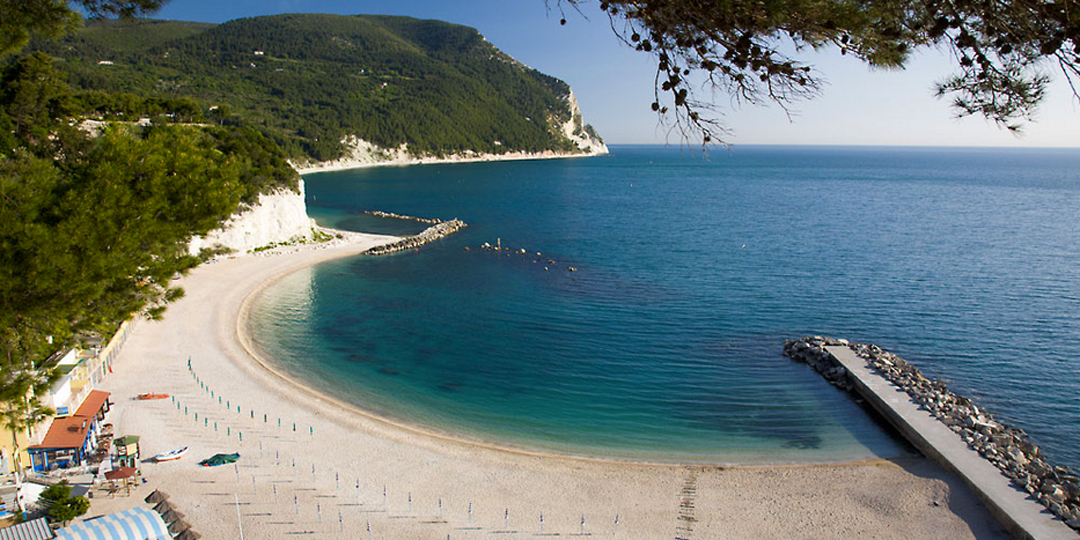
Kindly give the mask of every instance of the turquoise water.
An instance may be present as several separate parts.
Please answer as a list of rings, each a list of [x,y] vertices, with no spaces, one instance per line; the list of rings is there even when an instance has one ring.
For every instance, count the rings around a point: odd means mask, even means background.
[[[811,462],[894,456],[909,451],[847,394],[835,390],[806,368],[779,355],[782,340],[809,334],[833,335],[888,347],[1030,433],[1055,460],[1080,465],[1080,192],[1080,151],[1055,150],[745,147],[700,156],[670,147],[614,147],[610,156],[586,159],[382,168],[307,176],[309,212],[327,226],[405,235],[425,226],[361,215],[367,209],[466,221],[467,229],[418,251],[377,258],[359,257],[326,263],[291,276],[269,290],[253,306],[253,336],[286,369],[331,394],[382,415],[471,438],[564,453],[669,461],[740,462]],[[509,257],[475,248],[497,240],[530,253]]]

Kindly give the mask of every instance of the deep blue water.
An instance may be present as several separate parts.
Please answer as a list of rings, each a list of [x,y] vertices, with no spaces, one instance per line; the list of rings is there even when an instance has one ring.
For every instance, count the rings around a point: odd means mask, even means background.
[[[880,344],[1031,434],[1054,460],[1080,466],[1080,150],[1041,150],[782,147],[739,147],[702,156],[675,148],[621,146],[608,156],[586,159],[400,167],[306,176],[310,213],[326,226],[405,235],[425,226],[359,214],[369,209],[466,221],[468,229],[415,252],[333,261],[293,275],[269,290],[254,306],[255,339],[287,369],[325,391],[381,414],[478,439],[569,453],[680,461],[739,462],[829,461],[902,454],[908,450],[847,394],[834,390],[808,369],[779,355],[782,340],[815,333]],[[476,247],[497,239],[529,256],[497,254]]]

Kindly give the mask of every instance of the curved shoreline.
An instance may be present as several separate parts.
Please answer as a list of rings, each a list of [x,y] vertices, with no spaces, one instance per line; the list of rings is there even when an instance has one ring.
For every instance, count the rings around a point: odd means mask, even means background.
[[[551,151],[532,153],[480,154],[474,156],[458,155],[447,157],[412,157],[377,160],[373,158],[363,159],[341,159],[333,161],[302,165],[293,167],[301,176],[318,173],[335,172],[378,167],[399,167],[421,165],[455,164],[462,163],[482,163],[512,161],[522,161],[560,159],[573,159],[603,156],[608,154],[605,147],[605,152],[595,153],[558,153]]]
[[[197,268],[181,282],[189,293],[170,307],[163,320],[141,324],[132,333],[103,385],[117,405],[109,417],[117,434],[139,434],[144,455],[189,445],[191,458],[163,464],[143,463],[144,484],[129,498],[94,497],[93,515],[128,507],[156,488],[165,491],[198,531],[208,538],[234,538],[239,519],[252,538],[291,538],[296,534],[315,534],[321,538],[357,538],[368,524],[382,538],[490,538],[490,533],[518,530],[521,537],[535,534],[538,514],[545,514],[545,534],[576,535],[584,516],[591,536],[613,538],[612,520],[619,515],[618,538],[669,538],[691,524],[694,539],[722,538],[907,537],[1001,538],[987,513],[964,486],[924,457],[858,463],[730,467],[660,464],[580,458],[481,444],[403,425],[342,404],[258,363],[239,339],[247,320],[240,317],[257,293],[288,275],[316,263],[351,255],[393,238],[358,235],[355,243],[318,251],[314,245],[291,249],[294,253],[236,258]],[[195,462],[218,452],[242,454],[239,467],[203,468]],[[133,397],[147,391],[167,393],[176,401],[140,402]],[[338,509],[342,524],[316,515],[318,504],[325,510]]]
[[[281,382],[327,404],[390,427],[445,442],[468,445],[473,447],[531,457],[577,460],[589,462],[655,467],[680,467],[686,465],[657,462],[613,459],[538,451],[490,441],[478,440],[386,417],[344,401],[305,384],[275,368],[272,361],[265,358],[271,355],[255,344],[250,331],[250,304],[267,289],[295,273],[322,263],[357,255],[349,253],[343,253],[338,256],[321,260],[280,273],[261,283],[244,298],[235,325],[235,337],[252,362]],[[789,466],[812,466],[818,464],[785,464]],[[881,460],[866,460],[867,464]],[[706,466],[711,464],[691,464],[697,466]]]
[[[563,453],[520,446],[498,441],[470,437],[466,435],[382,415],[321,391],[276,367],[281,364],[272,359],[273,355],[256,344],[251,331],[250,310],[251,304],[269,288],[291,275],[319,264],[363,254],[359,253],[342,253],[334,257],[318,260],[275,275],[256,286],[242,301],[235,325],[235,338],[252,362],[281,382],[325,403],[390,427],[445,442],[468,445],[478,448],[532,457],[645,467],[721,467],[726,469],[745,468],[808,467],[876,464],[888,461],[889,458],[874,457],[853,460],[793,462],[787,461],[762,461],[746,462],[714,460],[690,461],[660,461],[585,454]]]

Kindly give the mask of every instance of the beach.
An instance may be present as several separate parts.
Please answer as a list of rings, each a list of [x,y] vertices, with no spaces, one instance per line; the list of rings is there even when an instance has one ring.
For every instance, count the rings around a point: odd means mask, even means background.
[[[417,538],[474,538],[590,535],[605,538],[985,538],[1008,537],[965,486],[924,457],[830,465],[751,467],[677,466],[584,459],[499,448],[403,426],[359,412],[297,384],[272,369],[274,363],[246,337],[245,304],[263,288],[298,269],[396,240],[392,237],[350,234],[334,245],[298,246],[279,252],[225,259],[198,267],[179,282],[188,294],[170,306],[162,321],[140,321],[101,388],[112,393],[114,434],[140,436],[143,483],[128,497],[95,495],[90,516],[138,504],[154,488],[170,494],[170,500],[204,538],[253,538],[367,538]],[[217,453],[241,453],[236,466],[199,467],[196,462]],[[185,445],[191,449],[182,460],[157,464],[147,457]],[[148,392],[167,393],[171,399],[138,402],[135,395]]]

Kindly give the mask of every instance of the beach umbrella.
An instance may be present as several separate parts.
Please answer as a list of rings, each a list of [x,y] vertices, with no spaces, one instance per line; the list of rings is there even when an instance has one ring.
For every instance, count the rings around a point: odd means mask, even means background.
[[[172,523],[184,517],[184,514],[181,513],[174,510],[170,510],[160,515],[163,521],[167,523]]]
[[[161,514],[162,514],[170,510],[174,510],[175,509],[174,505],[170,502],[166,500],[162,500],[153,507],[153,510]]]
[[[136,469],[133,467],[119,467],[105,472],[105,479],[112,481],[129,478],[136,473]]]
[[[161,502],[169,498],[168,494],[160,490],[154,490],[143,500],[147,503],[152,504],[156,504]]]
[[[178,519],[178,520],[169,525],[168,524],[168,529],[171,534],[177,534],[190,528],[190,524],[183,519]]]

